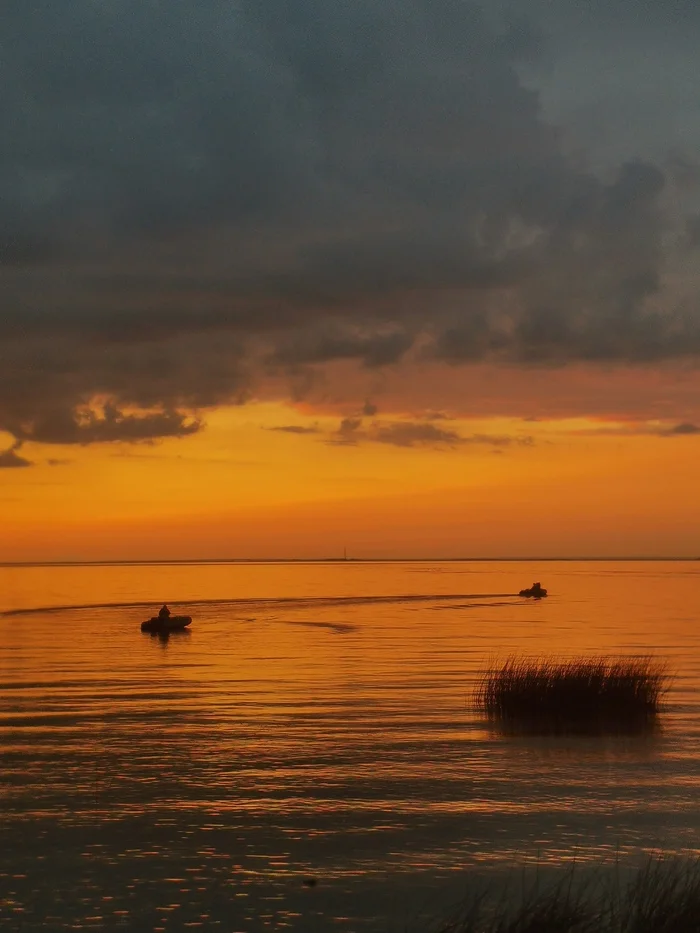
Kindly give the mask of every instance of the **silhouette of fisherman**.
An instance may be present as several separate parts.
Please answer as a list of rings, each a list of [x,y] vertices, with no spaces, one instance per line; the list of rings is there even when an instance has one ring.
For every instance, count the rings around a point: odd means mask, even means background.
[[[171,614],[169,609],[165,603],[159,611],[158,618],[163,621],[167,621]]]

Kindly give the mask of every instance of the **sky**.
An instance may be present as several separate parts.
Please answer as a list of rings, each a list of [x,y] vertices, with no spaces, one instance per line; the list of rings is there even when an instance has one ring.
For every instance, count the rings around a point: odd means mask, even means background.
[[[369,557],[700,556],[700,502],[696,479],[700,440],[700,115],[700,74],[696,65],[700,5],[690,0],[311,0],[168,0],[4,0],[0,19],[0,560]]]

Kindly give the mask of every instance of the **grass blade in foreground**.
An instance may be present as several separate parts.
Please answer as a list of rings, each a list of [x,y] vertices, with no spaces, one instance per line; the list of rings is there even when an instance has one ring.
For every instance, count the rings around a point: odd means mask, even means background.
[[[700,933],[700,859],[686,860],[660,857],[650,859],[625,888],[603,883],[589,877],[587,881],[578,878],[578,867],[569,868],[563,879],[548,886],[534,880],[519,897],[509,898],[506,892],[484,890],[469,898],[457,917],[433,928],[434,933]]]

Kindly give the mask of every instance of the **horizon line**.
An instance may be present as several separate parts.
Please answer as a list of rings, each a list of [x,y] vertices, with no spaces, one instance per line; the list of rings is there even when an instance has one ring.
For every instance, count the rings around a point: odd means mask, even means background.
[[[691,562],[700,561],[698,556],[638,556],[567,556],[561,557],[547,556],[525,557],[393,557],[320,557],[294,558],[290,557],[262,558],[251,557],[241,558],[194,558],[106,559],[94,560],[72,559],[40,560],[0,561],[0,567],[98,566],[127,565],[135,566],[144,565],[236,564],[323,563],[430,563],[549,562]]]

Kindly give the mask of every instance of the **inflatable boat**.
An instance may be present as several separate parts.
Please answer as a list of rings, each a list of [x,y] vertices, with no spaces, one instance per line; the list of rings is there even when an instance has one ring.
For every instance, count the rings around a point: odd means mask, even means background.
[[[163,618],[158,616],[149,619],[141,623],[141,630],[149,632],[166,632],[183,629],[191,624],[192,620],[190,616],[171,616]]]
[[[547,596],[547,592],[546,588],[541,587],[540,583],[535,583],[529,588],[519,590],[519,596],[539,599]]]

